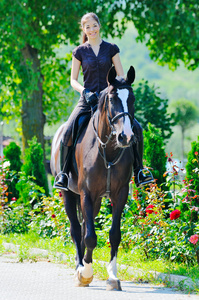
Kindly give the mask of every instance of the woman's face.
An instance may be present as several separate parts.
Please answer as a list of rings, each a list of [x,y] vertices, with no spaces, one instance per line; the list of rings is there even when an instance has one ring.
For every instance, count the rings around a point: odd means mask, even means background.
[[[92,18],[90,18],[84,23],[83,30],[86,35],[87,35],[88,39],[94,39],[99,37],[100,26],[97,21]]]

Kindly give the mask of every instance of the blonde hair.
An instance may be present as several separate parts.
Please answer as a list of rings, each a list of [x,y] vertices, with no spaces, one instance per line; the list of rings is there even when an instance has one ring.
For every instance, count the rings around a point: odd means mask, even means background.
[[[81,27],[83,28],[85,23],[86,23],[89,18],[93,18],[100,26],[100,22],[98,17],[95,13],[89,12],[91,13],[88,13],[84,15],[83,16],[81,19]],[[87,35],[84,33],[83,34],[83,43],[85,43],[88,39]]]

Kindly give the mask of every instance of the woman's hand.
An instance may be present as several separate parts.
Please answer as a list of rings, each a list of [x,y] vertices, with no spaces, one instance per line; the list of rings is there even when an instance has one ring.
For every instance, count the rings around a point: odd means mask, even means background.
[[[96,93],[91,92],[89,89],[84,89],[82,93],[82,94],[84,97],[87,103],[92,107],[94,107],[98,102],[98,93],[94,92]]]

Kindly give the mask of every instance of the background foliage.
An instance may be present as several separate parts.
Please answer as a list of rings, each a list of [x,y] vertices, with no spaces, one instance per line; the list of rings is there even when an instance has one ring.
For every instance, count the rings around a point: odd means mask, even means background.
[[[52,106],[60,111],[59,104],[62,95],[58,87],[62,87],[66,78],[65,87],[70,99],[69,78],[69,56],[65,56],[61,63],[55,54],[55,48],[59,45],[78,42],[80,33],[79,26],[79,20],[86,11],[96,11],[102,22],[102,36],[106,37],[109,35],[119,37],[125,32],[128,22],[133,22],[138,33],[137,40],[145,42],[149,49],[151,57],[163,64],[168,64],[172,68],[176,68],[181,60],[186,67],[193,70],[197,67],[198,63],[197,41],[198,31],[197,13],[198,5],[196,1],[165,2],[153,1],[132,1],[126,0],[121,2],[109,1],[70,1],[60,0],[49,4],[47,0],[37,1],[22,0],[14,3],[9,0],[2,0],[0,4],[0,58],[1,62],[0,79],[2,84],[1,95],[3,118],[10,118],[17,114],[22,123],[23,143],[24,147],[28,146],[27,142],[35,135],[44,148],[43,132],[46,121],[46,116],[53,117]],[[57,78],[50,83],[48,79],[53,77]]]

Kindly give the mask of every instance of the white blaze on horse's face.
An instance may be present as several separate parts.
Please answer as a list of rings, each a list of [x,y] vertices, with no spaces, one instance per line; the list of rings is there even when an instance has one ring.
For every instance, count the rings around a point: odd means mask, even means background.
[[[121,129],[124,136],[125,136],[126,140],[126,141],[127,146],[130,142],[133,135],[132,127],[131,122],[129,116],[124,116],[123,128]],[[127,102],[129,95],[129,90],[127,89],[118,89],[117,92],[122,104],[124,113],[125,112],[128,112],[128,107]]]

